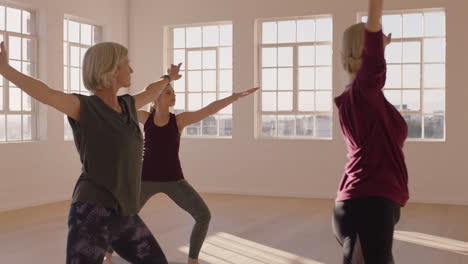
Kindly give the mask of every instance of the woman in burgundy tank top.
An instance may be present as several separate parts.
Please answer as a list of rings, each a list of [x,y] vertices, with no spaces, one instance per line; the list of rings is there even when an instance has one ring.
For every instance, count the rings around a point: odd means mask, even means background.
[[[169,108],[174,106],[176,98],[173,87],[169,84],[157,100],[153,102],[150,112],[138,111],[138,118],[140,123],[144,124],[145,137],[142,172],[141,203],[142,207],[152,196],[158,193],[165,193],[180,207],[189,213],[196,220],[190,238],[190,246],[188,258],[188,264],[198,264],[198,256],[207,233],[211,215],[209,210],[202,198],[184,178],[179,158],[180,137],[185,127],[198,122],[216,113],[241,98],[250,95],[260,88],[255,88],[239,93],[234,93],[229,97],[214,102],[198,111],[181,113],[177,115],[170,112]]]

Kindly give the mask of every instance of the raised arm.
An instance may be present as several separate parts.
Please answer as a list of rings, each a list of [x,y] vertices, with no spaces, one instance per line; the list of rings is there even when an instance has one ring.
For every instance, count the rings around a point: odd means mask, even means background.
[[[381,30],[382,29],[381,22],[383,7],[383,0],[369,0],[369,16],[368,21],[366,25],[367,30],[371,32],[377,32]]]
[[[162,79],[147,86],[144,91],[139,93],[134,96],[135,104],[136,109],[139,109],[147,104],[152,102],[158,98],[170,82],[181,78],[179,71],[182,64],[181,63],[178,65],[171,65],[170,69],[168,69],[168,75],[165,75]]]
[[[182,131],[185,127],[198,122],[216,113],[234,102],[238,99],[249,95],[257,91],[260,88],[255,88],[239,93],[233,93],[233,95],[220,100],[216,101],[201,109],[197,111],[193,112],[185,112],[177,115],[177,124],[180,131]]]
[[[51,106],[63,113],[78,121],[80,113],[80,104],[79,100],[76,96],[52,89],[41,81],[26,75],[16,70],[8,64],[8,54],[2,41],[0,47],[0,74],[30,96],[40,102]]]

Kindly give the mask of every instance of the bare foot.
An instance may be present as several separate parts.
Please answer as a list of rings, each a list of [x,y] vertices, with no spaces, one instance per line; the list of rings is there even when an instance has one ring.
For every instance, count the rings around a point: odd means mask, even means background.
[[[113,264],[112,257],[112,253],[107,252],[104,258],[103,263],[104,264]]]
[[[188,260],[188,264],[199,264],[198,259],[194,259],[190,258]]]

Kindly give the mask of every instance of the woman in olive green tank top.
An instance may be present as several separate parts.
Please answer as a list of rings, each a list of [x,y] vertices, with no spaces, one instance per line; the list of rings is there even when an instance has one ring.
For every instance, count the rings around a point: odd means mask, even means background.
[[[131,83],[130,75],[133,71],[129,64],[127,49],[120,44],[107,42],[95,45],[86,52],[83,62],[83,79],[85,87],[95,95],[89,96],[68,94],[51,88],[39,80],[29,77],[16,70],[8,64],[8,55],[3,42],[0,46],[0,74],[35,99],[67,115],[73,130],[76,145],[83,166],[81,175],[75,187],[68,221],[69,229],[67,244],[67,263],[101,264],[107,248],[111,246],[125,259],[132,263],[168,263],[156,240],[138,215],[140,191],[142,144],[142,136],[138,124],[136,110],[158,98],[169,82],[180,78],[179,71],[180,66],[172,65],[168,72],[161,80],[150,84],[140,94],[117,96],[118,90],[123,87],[129,87]]]

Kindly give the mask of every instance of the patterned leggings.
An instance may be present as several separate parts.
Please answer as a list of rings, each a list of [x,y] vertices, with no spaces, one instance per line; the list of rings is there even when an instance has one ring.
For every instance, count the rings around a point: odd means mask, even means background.
[[[118,216],[113,209],[106,208],[96,204],[81,202],[76,202],[71,205],[68,223],[69,229],[68,235],[66,264],[102,264],[104,256],[108,247],[112,246],[119,255],[128,262],[135,264],[168,264],[165,256],[153,235],[138,215],[132,216]]]

